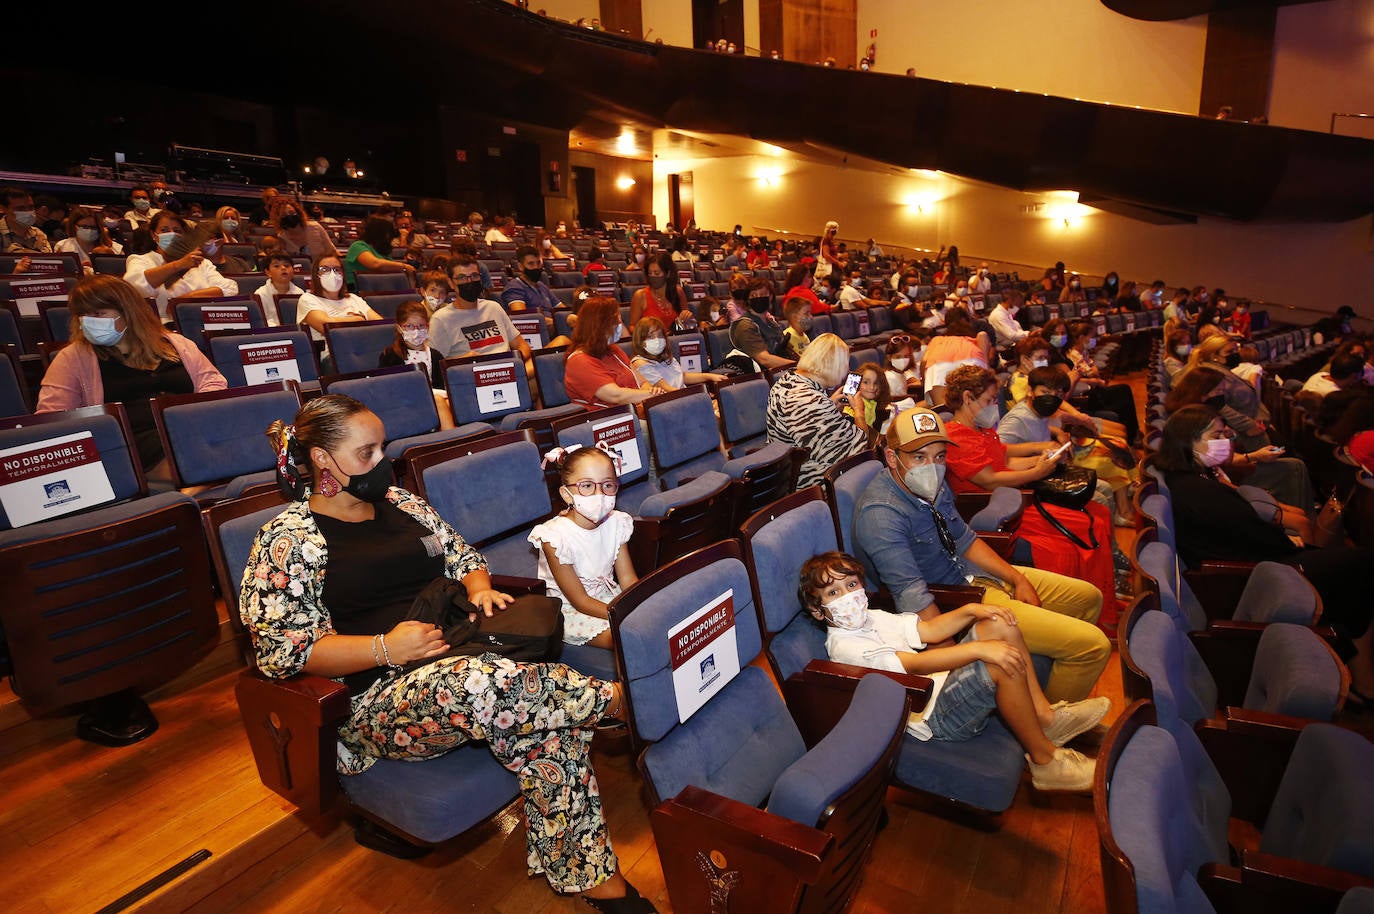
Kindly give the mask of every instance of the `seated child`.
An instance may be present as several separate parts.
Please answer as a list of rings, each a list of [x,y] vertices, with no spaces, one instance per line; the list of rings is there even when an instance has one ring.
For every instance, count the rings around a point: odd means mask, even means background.
[[[562,484],[558,492],[567,506],[558,516],[533,528],[528,541],[540,550],[539,577],[546,583],[548,595],[562,600],[565,642],[608,649],[613,646],[606,605],[637,579],[626,545],[633,531],[633,520],[627,513],[613,509],[619,486],[615,458],[600,448],[554,449],[544,460],[556,459]]]
[[[798,596],[803,607],[827,629],[826,648],[831,661],[876,669],[924,675],[933,679],[932,694],[923,709],[912,713],[907,729],[915,738],[960,741],[978,736],[995,710],[1024,747],[1035,789],[1083,791],[1091,788],[1095,762],[1072,749],[1061,748],[1070,740],[1096,726],[1110,709],[1110,700],[1102,696],[1078,702],[1049,704],[1036,679],[1029,654],[1012,613],[992,605],[970,604],[923,622],[916,614],[869,611],[862,565],[854,558],[841,552],[827,552],[808,559],[801,569]]]
[[[881,365],[871,362],[859,365],[857,372],[860,376],[858,397],[864,413],[862,417],[858,415],[853,405],[843,406],[843,412],[851,417],[868,434],[870,447],[876,442],[878,435],[885,431],[890,414],[889,406],[891,398],[887,381],[886,373]]]

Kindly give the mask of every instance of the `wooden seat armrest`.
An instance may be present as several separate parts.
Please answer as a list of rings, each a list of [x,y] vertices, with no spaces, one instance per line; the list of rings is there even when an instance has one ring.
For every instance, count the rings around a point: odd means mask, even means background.
[[[339,793],[336,763],[337,728],[350,713],[349,689],[340,682],[306,673],[285,679],[270,679],[252,669],[242,673],[234,691],[262,783],[300,808],[306,815],[317,816],[328,811]]]
[[[928,585],[928,589],[934,599],[935,604],[941,612],[947,612],[961,607],[970,603],[981,603],[985,593],[985,588],[971,585]]]
[[[1004,560],[1009,558],[1014,548],[1017,537],[1014,532],[980,532],[976,535]]]
[[[1241,854],[1241,884],[1248,911],[1273,912],[1335,912],[1344,893],[1356,887],[1374,887],[1374,878],[1289,858],[1279,857],[1253,850],[1244,850]]]
[[[691,861],[694,869],[696,853],[716,851],[724,861],[726,870],[742,868],[747,860],[757,867],[781,870],[776,878],[783,879],[788,874],[803,884],[814,883],[822,873],[827,856],[832,852],[835,840],[833,835],[697,787],[688,785],[675,797],[660,804],[652,814],[653,831],[663,860],[674,859]],[[772,907],[744,904],[745,897],[730,898],[742,910],[762,910]],[[760,889],[766,893],[782,886],[770,879],[763,879]],[[675,909],[682,903],[674,891],[673,900]],[[708,910],[710,906],[703,906],[686,910]],[[745,886],[740,884],[735,894],[743,893]]]
[[[923,709],[929,700],[933,684],[927,677],[879,670],[824,660],[811,660],[801,672],[794,674],[783,683],[785,703],[808,748],[815,746],[831,731],[848,710],[854,690],[864,676],[875,673],[892,679],[906,688],[910,710]]]
[[[1217,684],[1218,702],[1222,707],[1243,704],[1253,670],[1254,659],[1260,638],[1266,626],[1260,623],[1214,620],[1203,630],[1190,633],[1189,637]]]
[[[1234,733],[1242,732],[1262,735],[1270,739],[1285,739],[1295,741],[1303,728],[1316,721],[1305,718],[1231,706],[1224,709],[1224,719],[1228,730]]]
[[[1249,576],[1254,570],[1256,563],[1250,562],[1223,560],[1204,560],[1199,569],[1194,569],[1192,573],[1217,574],[1232,574]]]
[[[493,589],[513,595],[542,595],[546,593],[547,585],[542,579],[517,576],[492,574],[491,579]]]
[[[1194,729],[1231,795],[1233,817],[1262,827],[1290,759],[1297,737],[1310,720],[1228,706],[1220,720],[1199,721]]]

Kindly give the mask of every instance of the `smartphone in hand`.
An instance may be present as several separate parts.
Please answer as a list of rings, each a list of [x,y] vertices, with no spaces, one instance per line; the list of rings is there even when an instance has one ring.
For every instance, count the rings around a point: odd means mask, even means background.
[[[861,380],[861,376],[857,373],[850,372],[847,376],[843,389],[844,396],[848,397],[857,393]]]

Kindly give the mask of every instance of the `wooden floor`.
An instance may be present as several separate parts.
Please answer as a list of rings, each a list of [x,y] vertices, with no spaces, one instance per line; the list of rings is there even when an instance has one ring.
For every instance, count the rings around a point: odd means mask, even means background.
[[[150,697],[162,727],[151,738],[130,748],[109,750],[75,739],[73,718],[32,721],[6,687],[0,684],[0,783],[5,784],[0,819],[0,905],[13,914],[92,914],[201,849],[211,856],[126,910],[145,912],[435,912],[570,912],[589,909],[551,893],[542,879],[525,877],[524,830],[516,807],[419,861],[400,861],[357,846],[346,822],[306,823],[259,782],[231,691],[238,671],[226,627],[225,646],[195,670]],[[948,818],[932,803],[894,789],[889,795],[890,823],[879,837],[853,914],[917,911],[1093,914],[1103,910],[1096,836],[1088,796],[1037,795],[1024,780],[1012,809],[996,820]],[[613,839],[626,876],[663,911],[670,911],[637,774],[624,746],[598,743],[593,754]],[[1123,707],[1119,665],[1114,655],[1095,692],[1113,699],[1113,718]]]

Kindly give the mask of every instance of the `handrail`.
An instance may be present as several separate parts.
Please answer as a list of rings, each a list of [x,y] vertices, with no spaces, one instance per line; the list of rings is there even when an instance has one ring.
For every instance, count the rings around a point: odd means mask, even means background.
[[[1340,117],[1366,119],[1374,119],[1374,114],[1360,113],[1341,113],[1333,112],[1331,116],[1330,127],[1329,133],[1334,134],[1335,132],[1336,119]]]

